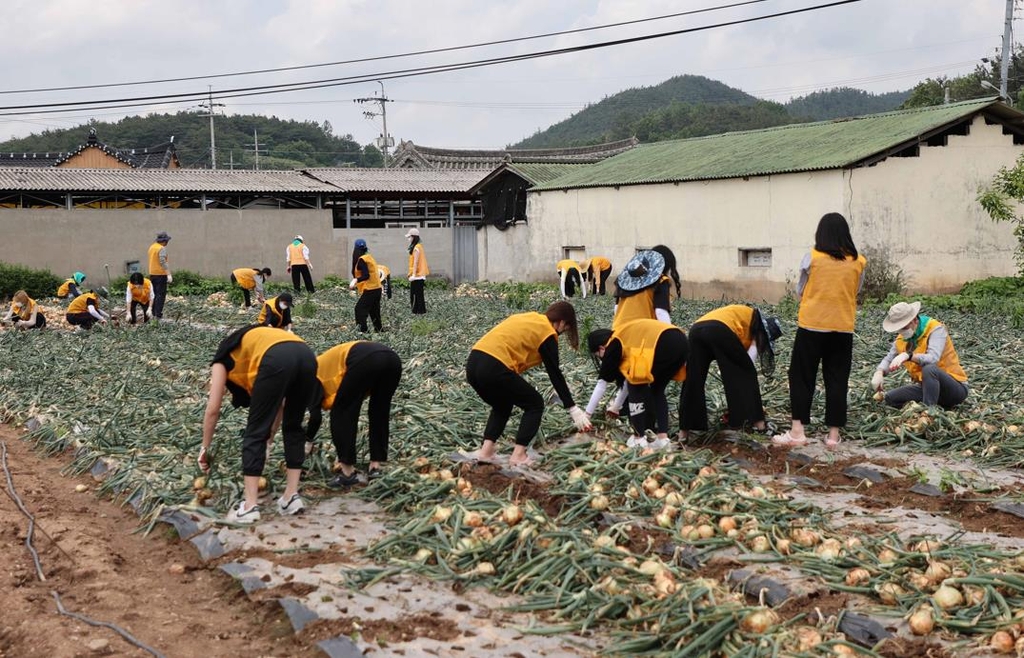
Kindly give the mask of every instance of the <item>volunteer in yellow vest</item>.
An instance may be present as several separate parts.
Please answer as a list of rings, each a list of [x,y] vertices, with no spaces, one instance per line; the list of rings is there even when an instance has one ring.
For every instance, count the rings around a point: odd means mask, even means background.
[[[288,331],[292,331],[292,321],[290,312],[293,302],[293,297],[291,293],[285,292],[277,296],[267,300],[264,304],[257,319],[256,324],[262,326],[267,326],[284,329]]]
[[[571,259],[562,259],[556,263],[556,272],[559,276],[560,292],[563,299],[572,298],[575,294],[577,286],[581,289],[584,300],[586,296],[586,289],[580,269],[579,264],[575,261]]]
[[[791,355],[789,379],[792,426],[790,430],[772,438],[773,444],[783,446],[797,446],[807,444],[806,426],[810,421],[810,412],[820,363],[825,391],[825,422],[828,427],[827,447],[835,447],[841,441],[840,430],[847,422],[847,394],[852,361],[853,335],[856,320],[857,296],[863,281],[866,259],[857,251],[845,217],[838,213],[828,213],[821,218],[816,230],[814,248],[801,262],[796,291],[800,301],[797,329]]]
[[[515,406],[523,411],[509,463],[514,466],[530,464],[532,460],[526,449],[539,429],[545,402],[541,394],[521,376],[523,372],[543,363],[555,391],[579,431],[588,431],[592,426],[584,411],[576,406],[559,366],[558,335],[566,334],[572,349],[578,349],[578,334],[576,312],[569,302],[559,301],[551,304],[544,313],[529,312],[512,315],[487,332],[472,348],[466,364],[467,381],[491,410],[485,427],[482,447],[470,455],[473,459],[490,462],[497,461],[497,444]]]
[[[897,335],[888,353],[879,364],[871,380],[873,390],[882,391],[884,374],[896,372],[902,366],[907,370],[913,383],[893,389],[884,395],[885,404],[899,408],[909,402],[919,402],[927,406],[940,406],[946,409],[952,408],[965,400],[969,392],[967,378],[946,327],[936,319],[920,314],[921,302],[899,302],[890,308],[882,324],[884,330]]]
[[[153,297],[153,288],[151,280],[144,278],[140,272],[134,272],[130,275],[126,290],[126,306],[129,310],[130,322],[133,326],[137,321],[137,309],[141,308],[143,312],[143,321],[147,322],[152,315],[151,304]]]
[[[672,285],[674,280],[677,296],[681,295],[681,284],[679,275],[676,269],[676,259],[671,249],[663,245],[658,245],[653,248],[637,253],[627,264],[616,280],[616,303],[612,324],[613,330],[625,323],[637,319],[656,319],[671,324],[671,301]]]
[[[272,274],[271,269],[266,267],[260,268],[247,267],[233,270],[231,277],[231,282],[239,286],[242,290],[244,298],[243,308],[247,309],[252,306],[252,299],[251,294],[255,293],[257,304],[262,305],[265,301],[264,283]]]
[[[13,296],[9,311],[1,322],[13,322],[15,327],[21,329],[40,329],[46,326],[46,319],[41,309],[34,300],[30,298],[24,290],[19,290]]]
[[[381,263],[377,263],[378,274],[382,286],[383,296],[390,300],[392,297],[391,275],[390,270],[387,266]]]
[[[664,449],[672,445],[668,437],[669,413],[665,390],[670,380],[682,381],[686,375],[685,366],[689,351],[687,338],[682,330],[672,325],[654,319],[640,319],[624,324],[615,330],[599,329],[593,331],[587,336],[588,349],[598,366],[599,378],[587,407],[588,416],[593,414],[605,392],[608,381],[628,386],[628,403],[629,415],[634,434],[627,442],[628,447]],[[647,417],[652,411],[657,438],[649,443],[646,434],[648,429]]]
[[[590,282],[591,289],[591,293],[597,295],[606,295],[606,283],[612,270],[612,265],[609,259],[602,256],[595,256],[590,258],[581,265],[581,269],[585,279]]]
[[[66,321],[73,326],[80,326],[86,329],[91,329],[96,322],[106,324],[110,316],[100,309],[99,296],[93,291],[88,291],[77,297],[69,304],[65,317]]]
[[[297,296],[301,292],[300,285],[300,277],[304,284],[307,292],[311,294],[316,291],[311,277],[312,264],[309,258],[309,250],[301,235],[296,235],[293,240],[286,248],[286,255],[287,271],[291,274],[294,292]]]
[[[690,351],[687,363],[687,376],[681,395],[680,416],[681,438],[686,438],[690,431],[708,431],[707,405],[705,387],[711,362],[717,362],[727,404],[727,424],[732,430],[751,429],[757,433],[773,435],[775,428],[766,422],[755,363],[759,362],[761,373],[772,373],[775,366],[774,342],[783,333],[778,318],[764,316],[760,310],[745,305],[733,304],[716,309],[699,318],[691,327],[688,333]]]
[[[156,237],[154,243],[150,245],[148,252],[148,271],[153,290],[153,298],[151,306],[151,315],[159,320],[162,318],[168,284],[173,283],[173,277],[169,267],[169,261],[166,248],[171,238],[166,232],[159,232]]]
[[[72,276],[67,279],[59,286],[56,296],[59,298],[72,300],[82,294],[81,286],[86,279],[86,275],[80,271],[76,271]]]
[[[381,312],[382,286],[376,262],[368,252],[368,247],[365,239],[359,238],[355,240],[352,261],[353,278],[350,283],[350,288],[358,291],[359,297],[354,309],[356,323],[361,332],[368,332],[367,317],[371,320],[375,331],[382,331]]]
[[[400,357],[389,346],[364,340],[344,343],[331,348],[317,357],[318,366],[317,375],[320,385],[319,394],[315,395],[310,407],[310,419],[307,429],[307,440],[312,443],[322,422],[322,410],[330,410],[330,431],[341,472],[327,484],[333,488],[352,486],[360,481],[356,469],[356,444],[359,415],[364,399],[369,398],[368,409],[369,464],[366,477],[371,480],[381,477],[383,465],[388,459],[391,407],[392,399],[401,379],[402,365]]]
[[[276,506],[281,515],[297,514],[304,509],[304,503],[297,490],[305,455],[305,434],[302,427],[303,418],[317,387],[317,364],[315,354],[300,338],[291,333],[271,327],[249,326],[236,331],[221,342],[212,360],[208,402],[205,410],[198,463],[203,472],[210,472],[210,448],[220,416],[224,392],[231,391],[233,407],[249,407],[248,419],[242,436],[241,455],[245,498],[226,516],[230,522],[248,524],[261,520],[258,506],[259,480],[263,472],[267,455],[267,445],[279,425],[282,430],[286,472],[285,489]]]
[[[426,314],[425,298],[424,294],[425,288],[425,280],[429,273],[429,269],[420,236],[420,230],[412,227],[405,235],[409,242],[408,279],[410,283],[410,299],[413,314]]]

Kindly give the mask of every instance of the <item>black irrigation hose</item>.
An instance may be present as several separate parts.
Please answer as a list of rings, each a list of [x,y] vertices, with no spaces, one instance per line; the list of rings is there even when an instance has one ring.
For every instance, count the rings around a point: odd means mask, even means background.
[[[33,559],[39,581],[46,581],[37,552],[31,541],[35,527],[35,518],[26,508],[15,490],[12,477],[7,463],[7,447],[5,442],[0,441],[0,465],[3,469],[7,482],[7,494],[15,503],[24,516],[29,520],[25,543]],[[126,641],[138,648],[149,653],[157,658],[165,658],[164,654],[146,645],[138,640],[128,632],[115,625],[108,622],[96,621],[77,613],[67,611],[64,607],[57,591],[53,590],[51,594],[55,600],[58,611],[61,615],[68,616],[91,626],[108,628],[120,635]]]

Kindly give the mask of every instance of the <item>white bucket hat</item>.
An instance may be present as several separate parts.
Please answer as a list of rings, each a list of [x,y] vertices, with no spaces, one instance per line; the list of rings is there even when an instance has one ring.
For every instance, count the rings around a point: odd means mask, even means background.
[[[418,237],[420,236],[420,232],[418,228],[410,228],[406,234],[405,235],[406,238],[415,236]]]
[[[890,307],[887,314],[882,323],[883,329],[888,332],[897,332],[909,323],[913,318],[919,314],[921,306],[921,301],[911,303],[899,302]]]

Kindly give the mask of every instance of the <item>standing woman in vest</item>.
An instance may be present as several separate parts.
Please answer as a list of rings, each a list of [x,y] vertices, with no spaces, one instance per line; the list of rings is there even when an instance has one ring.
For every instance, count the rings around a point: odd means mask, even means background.
[[[236,331],[221,342],[212,360],[208,403],[204,415],[198,465],[204,473],[210,470],[209,450],[220,415],[224,391],[231,391],[233,407],[249,407],[248,419],[243,433],[241,450],[244,490],[244,499],[226,515],[230,522],[250,524],[261,520],[258,506],[259,480],[264,470],[268,444],[279,424],[282,429],[286,470],[286,486],[276,508],[282,515],[292,515],[303,511],[304,503],[297,490],[305,455],[305,434],[302,427],[303,418],[317,387],[317,362],[314,353],[300,338],[291,333],[270,327],[249,326]]]
[[[858,293],[862,283],[867,259],[857,251],[846,218],[838,213],[828,213],[821,218],[815,232],[815,247],[802,259],[796,292],[800,300],[797,331],[792,349],[789,378],[792,425],[790,430],[772,438],[773,444],[781,446],[799,446],[807,443],[806,426],[810,421],[810,410],[820,363],[825,390],[825,422],[829,429],[825,446],[834,447],[841,441],[840,431],[847,421],[847,395],[851,366]]]
[[[270,268],[259,268],[249,267],[234,269],[231,275],[231,282],[239,286],[242,290],[244,298],[243,308],[247,309],[252,306],[252,300],[251,293],[255,292],[257,304],[263,304],[265,301],[264,282],[271,276],[272,272]]]
[[[531,461],[526,449],[539,429],[545,405],[543,396],[521,376],[523,372],[543,363],[553,387],[579,432],[591,429],[591,424],[584,411],[576,406],[559,365],[558,335],[566,334],[573,350],[578,348],[577,314],[571,304],[565,301],[551,303],[545,313],[529,312],[512,315],[489,331],[473,345],[466,366],[467,381],[491,409],[484,431],[483,446],[471,456],[477,460],[491,462],[497,459],[497,444],[515,406],[523,410],[509,465],[528,465]]]
[[[7,315],[3,318],[1,322],[14,322],[15,327],[21,329],[40,329],[46,327],[46,318],[41,309],[34,300],[30,298],[25,290],[18,290],[14,295]]]
[[[410,285],[410,299],[413,314],[426,314],[425,297],[425,279],[430,273],[418,228],[410,228],[405,237],[409,240],[408,278]]]
[[[400,357],[389,346],[369,341],[352,341],[335,346],[317,357],[318,366],[317,377],[320,383],[320,395],[315,395],[310,408],[310,419],[307,429],[307,440],[312,443],[322,422],[322,410],[330,410],[330,431],[341,472],[327,484],[332,488],[352,486],[358,482],[356,467],[356,444],[359,414],[364,400],[368,398],[368,415],[369,461],[367,478],[373,480],[383,475],[383,464],[387,461],[390,432],[391,402],[401,379],[402,365]]]
[[[293,297],[291,293],[284,292],[279,295],[269,299],[264,304],[257,318],[256,324],[262,326],[268,326],[292,331],[292,321],[290,312],[293,302]]]
[[[609,259],[602,256],[594,256],[586,261],[586,266],[583,270],[585,278],[590,281],[592,295],[606,295],[606,283],[612,270],[612,265]]]
[[[885,373],[894,373],[902,366],[906,368],[913,383],[891,390],[883,396],[887,405],[899,408],[909,402],[919,402],[927,406],[940,406],[946,409],[952,408],[965,400],[968,394],[967,376],[960,364],[958,356],[946,327],[936,319],[920,314],[921,302],[910,303],[900,302],[890,308],[882,324],[885,331],[897,334],[887,355],[879,364],[871,381],[872,389],[881,391]]]
[[[783,333],[778,318],[763,316],[759,309],[737,304],[718,308],[700,317],[689,330],[690,355],[687,364],[687,377],[681,394],[680,411],[681,438],[687,438],[690,431],[707,431],[708,425],[705,386],[711,362],[717,362],[727,402],[729,427],[736,430],[748,427],[760,433],[774,432],[766,423],[755,363],[759,362],[762,374],[773,372],[775,365],[774,342]]]
[[[663,449],[672,444],[668,437],[669,413],[665,390],[670,380],[682,381],[686,376],[685,367],[689,351],[687,338],[682,330],[675,326],[651,319],[642,319],[626,323],[616,330],[596,329],[587,336],[588,350],[598,366],[599,378],[587,407],[588,416],[593,414],[606,389],[606,382],[628,383],[628,403],[629,415],[634,434],[627,442],[627,447]],[[649,443],[646,437],[648,413],[653,414],[657,439]]]
[[[571,259],[561,259],[556,265],[556,273],[558,274],[560,282],[560,292],[563,299],[574,297],[577,286],[581,289],[584,300],[586,296],[586,288],[584,284],[583,277],[578,263]]]
[[[361,332],[368,332],[367,317],[369,317],[376,332],[382,331],[381,313],[382,285],[375,260],[368,252],[368,247],[365,239],[359,238],[355,240],[352,260],[353,264],[352,268],[353,276],[349,287],[358,291],[359,297],[354,309],[356,323]]]
[[[300,292],[300,276],[304,284],[307,292],[311,294],[315,292],[311,274],[312,266],[309,256],[309,249],[304,243],[302,235],[296,235],[293,240],[286,248],[286,254],[287,272],[291,273],[294,291],[297,296]]]
[[[154,294],[151,280],[146,278],[139,272],[134,272],[130,275],[126,290],[126,306],[129,310],[130,324],[134,325],[137,321],[137,311],[141,308],[143,315],[143,321],[147,322],[152,316],[151,305]]]
[[[169,261],[166,248],[171,238],[166,232],[159,232],[148,250],[148,270],[153,289],[152,314],[157,320],[162,319],[163,309],[167,292],[167,286],[174,281],[169,266]]]

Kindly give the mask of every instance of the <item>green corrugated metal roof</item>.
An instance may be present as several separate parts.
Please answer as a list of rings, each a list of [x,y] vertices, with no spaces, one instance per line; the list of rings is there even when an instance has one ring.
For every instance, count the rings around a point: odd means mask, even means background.
[[[515,172],[533,184],[543,184],[575,171],[588,166],[584,164],[532,163],[512,163],[506,168]]]
[[[841,168],[855,165],[983,110],[988,110],[1011,123],[1020,124],[1024,115],[1000,104],[995,99],[988,98],[945,105],[806,124],[798,124],[753,131],[738,132],[642,145],[598,163],[582,166],[558,178],[534,187],[532,191],[588,187],[719,179]]]

